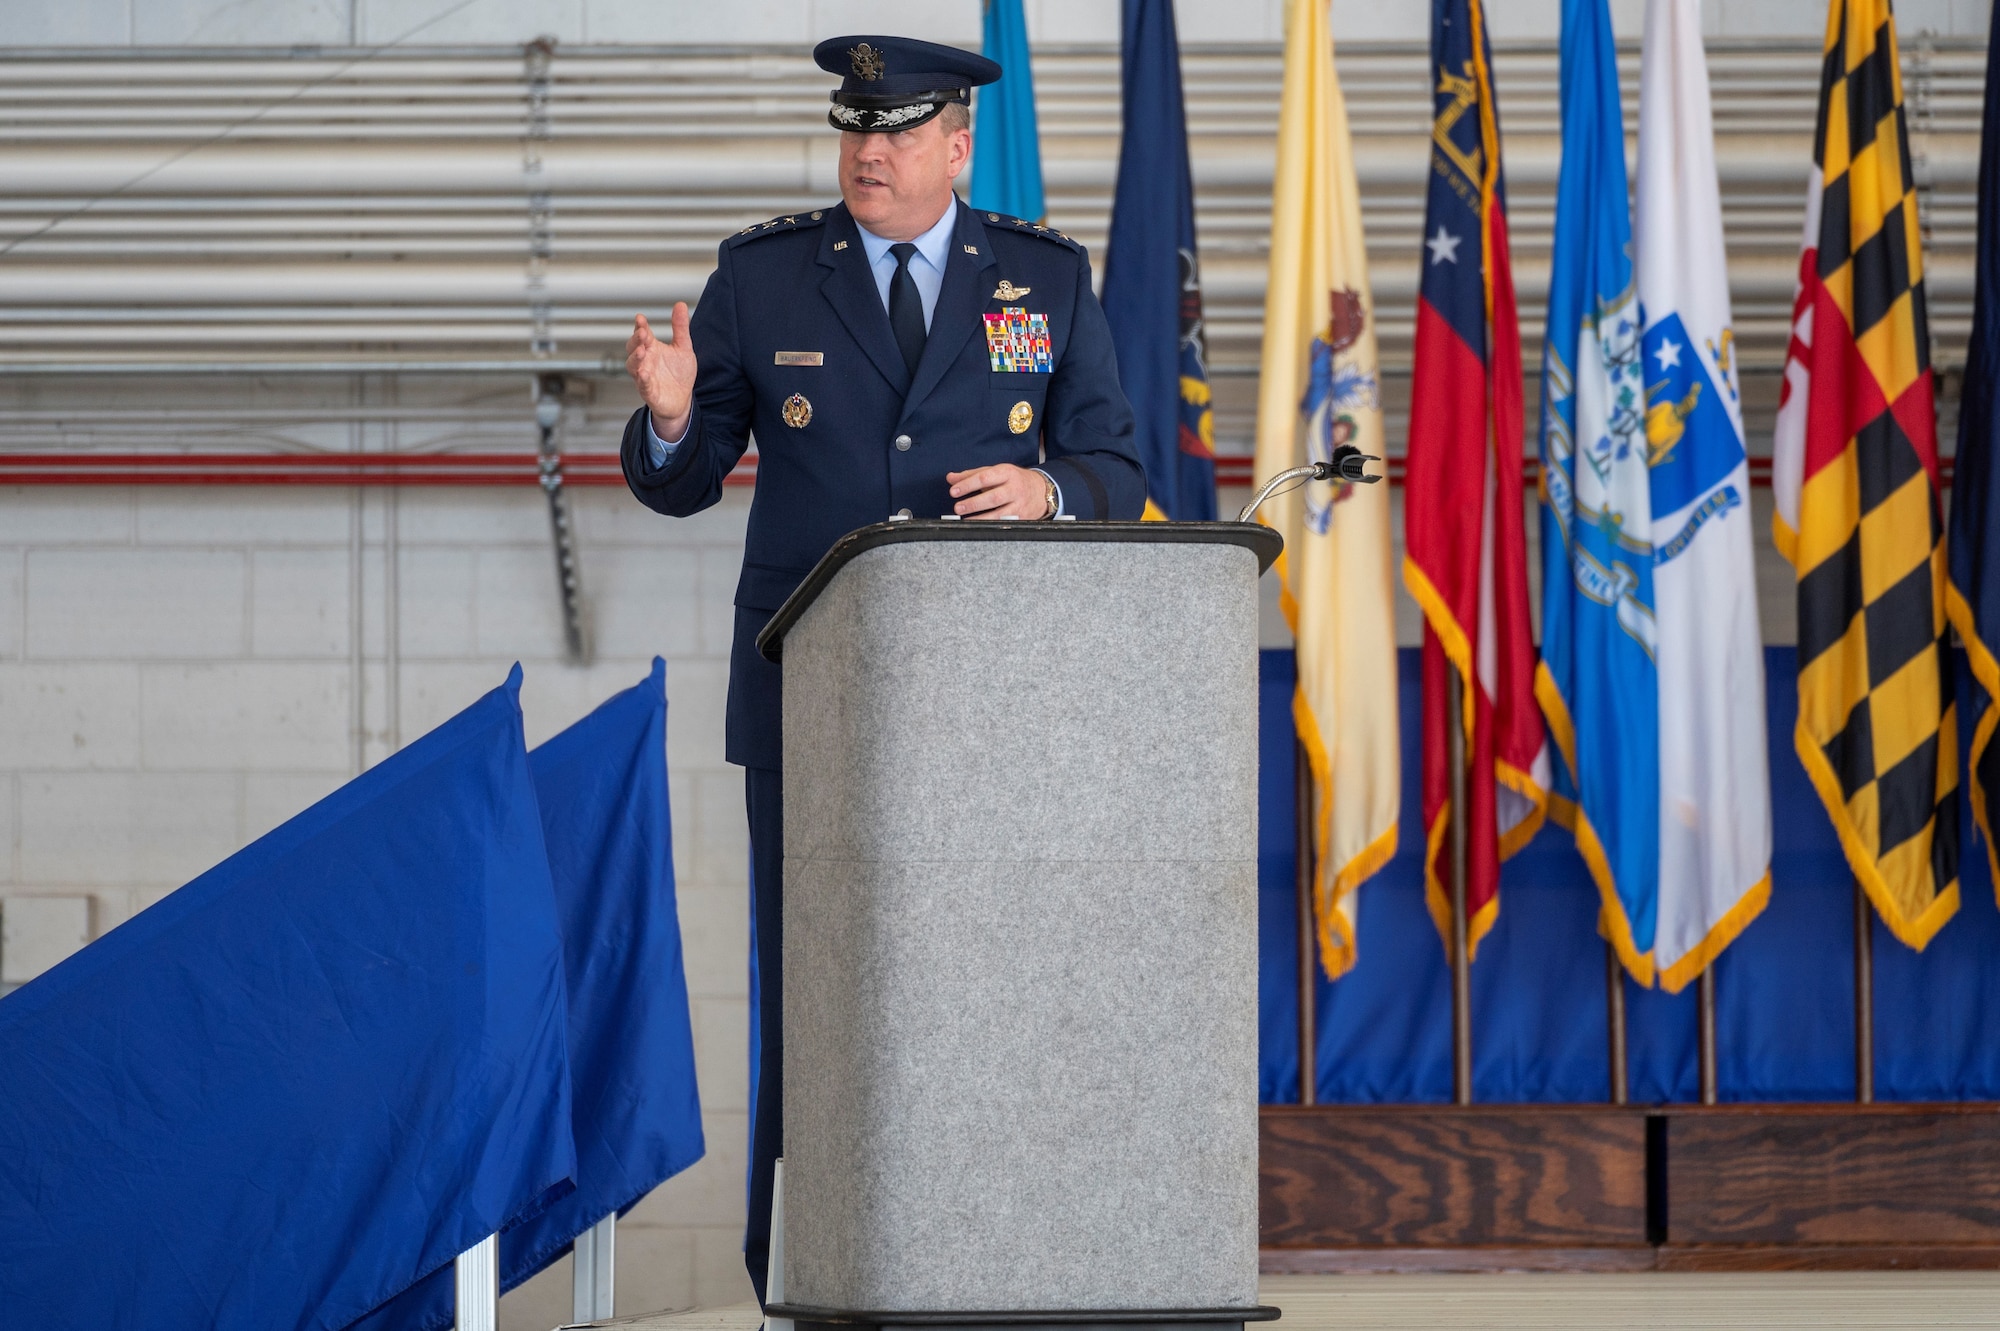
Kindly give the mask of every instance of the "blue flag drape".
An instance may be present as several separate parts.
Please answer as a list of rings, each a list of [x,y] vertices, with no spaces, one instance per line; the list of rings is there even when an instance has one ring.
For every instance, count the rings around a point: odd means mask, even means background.
[[[1724,1102],[1851,1101],[1855,1092],[1853,967],[1826,963],[1852,954],[1854,878],[1792,743],[1798,697],[1796,649],[1776,646],[1766,656],[1771,797],[1776,817],[1772,903],[1716,961],[1718,1085]],[[1509,899],[1472,970],[1474,1086],[1479,1103],[1605,1102],[1609,1085],[1604,950],[1597,932],[1600,898],[1568,833],[1547,826],[1501,873]],[[1359,926],[1360,965],[1337,981],[1317,980],[1318,1098],[1322,1104],[1450,1103],[1453,1091],[1449,968],[1424,900],[1424,844],[1409,837],[1371,883]],[[1876,1094],[1883,1101],[2000,1100],[2000,918],[1983,857],[1967,857],[1962,913],[1919,954],[1874,925],[1875,1017],[1878,1031],[1922,1032],[1921,1038],[1877,1039]],[[1262,653],[1259,844],[1261,1093],[1266,1103],[1294,1103],[1298,1093],[1298,971],[1293,696],[1296,666],[1289,650]],[[1634,1104],[1699,1101],[1697,995],[1644,989],[1625,981],[1630,1098]],[[1402,818],[1417,818],[1420,668],[1416,648],[1399,652],[1403,726]]]
[[[1627,970],[1650,985],[1659,877],[1660,762],[1646,391],[1640,360],[1641,319],[1636,287],[1615,45],[1606,0],[1566,0],[1563,11],[1560,75],[1563,138],[1542,372],[1541,466],[1542,658],[1535,689],[1563,762],[1556,763],[1551,815],[1571,830],[1602,895],[1605,929]]]
[[[564,941],[576,1167],[574,1191],[501,1236],[501,1285],[510,1290],[567,1252],[576,1236],[605,1216],[627,1209],[666,1179],[701,1158],[704,1148],[673,874],[665,749],[665,663],[657,657],[647,680],[618,694],[529,755]],[[447,1267],[361,1324],[364,1331],[435,1331],[453,1321],[453,1281]]]
[[[1973,330],[1965,368],[1947,542],[1949,574],[1946,606],[1964,644],[1975,686],[1971,706],[1975,719],[1969,755],[1971,810],[1975,824],[1986,843],[1989,868],[2000,891],[2000,854],[1993,839],[2000,828],[2000,745],[1993,742],[2000,722],[2000,415],[1993,398],[2000,389],[2000,64],[2000,9],[1995,9],[1990,32],[1979,171],[1976,280]]]
[[[503,688],[0,1002],[0,1304],[7,1326],[337,1331],[495,1230],[533,1214],[563,1192],[575,1170],[561,932],[520,719],[518,665]]]
[[[1102,304],[1113,335],[1121,384],[1135,413],[1137,442],[1149,492],[1148,517],[1211,521],[1216,515],[1213,426],[1178,42],[1171,0],[1122,0],[1123,133],[1118,177],[1106,257]]]
[[[983,54],[1003,67],[1002,78],[977,90],[970,204],[975,209],[998,212],[1033,221],[1044,221],[1046,216],[1032,75],[1022,0],[984,0]]]

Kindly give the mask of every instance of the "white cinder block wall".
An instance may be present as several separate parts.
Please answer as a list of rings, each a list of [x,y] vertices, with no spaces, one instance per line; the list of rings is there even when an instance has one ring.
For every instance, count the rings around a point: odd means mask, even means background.
[[[655,651],[669,658],[669,752],[680,898],[709,1145],[708,1159],[649,1198],[620,1228],[618,1300],[623,1313],[747,1299],[739,1252],[746,1142],[746,845],[739,774],[721,761],[729,611],[748,493],[733,489],[717,511],[677,524],[644,512],[620,490],[573,491],[597,658],[588,669],[564,664],[545,509],[535,490],[408,490],[0,489],[0,992],[151,903],[491,688],[521,659],[529,741],[545,738],[642,674]],[[545,32],[571,43],[797,44],[848,30],[888,30],[976,46],[979,0],[764,0],[724,6],[680,0],[73,0],[0,0],[0,39],[16,47],[334,46],[392,41],[517,44]],[[1711,36],[1818,36],[1824,0],[1703,0],[1704,28]],[[1185,42],[1277,41],[1282,35],[1283,0],[1179,0]],[[1024,0],[1036,42],[1115,42],[1117,0]],[[1428,6],[1333,0],[1340,40],[1424,40]],[[508,1331],[540,1331],[568,1318],[566,1262],[502,1302]],[[1903,31],[1983,37],[1989,0],[1901,0]],[[1496,39],[1554,38],[1558,0],[1488,0]],[[572,446],[608,447],[624,401],[610,386]],[[174,405],[247,403],[255,389],[221,382],[172,394]],[[1637,36],[1644,0],[1612,0],[1619,34]],[[35,386],[13,385],[0,397],[33,406]]]

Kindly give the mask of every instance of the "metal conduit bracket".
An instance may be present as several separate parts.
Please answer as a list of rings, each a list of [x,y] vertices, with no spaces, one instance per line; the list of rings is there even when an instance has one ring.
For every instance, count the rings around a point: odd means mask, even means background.
[[[574,664],[589,664],[590,654],[584,626],[577,543],[565,487],[558,431],[562,416],[564,381],[560,375],[539,375],[535,381],[535,415],[539,431],[538,462],[539,482],[547,497],[567,655]]]
[[[549,136],[550,62],[557,40],[545,35],[524,45],[525,116],[522,157],[527,209],[527,259],[525,280],[531,326],[529,354],[537,358],[551,358],[558,349],[551,328],[552,310],[546,276],[553,257],[553,202],[543,177],[542,149]],[[548,503],[567,656],[573,664],[587,664],[590,656],[584,625],[576,538],[564,483],[558,429],[561,422],[565,381],[559,373],[538,372],[533,381],[534,410],[539,431],[538,475]]]

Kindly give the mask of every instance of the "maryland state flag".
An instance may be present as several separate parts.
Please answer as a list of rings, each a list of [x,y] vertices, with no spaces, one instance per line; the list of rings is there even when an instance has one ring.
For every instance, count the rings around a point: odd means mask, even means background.
[[[1835,825],[1850,865],[1890,930],[1907,945],[1921,949],[1957,908],[1956,734],[1948,650],[1943,532],[1922,256],[1893,23],[1888,0],[1833,0],[1830,9],[1800,278],[1774,450],[1775,540],[1797,571],[1800,709],[1794,744]]]
[[[1973,816],[1985,839],[1996,891],[2000,893],[2000,857],[1993,838],[2000,827],[2000,746],[1992,742],[2000,722],[2000,572],[2000,413],[1994,398],[2000,391],[2000,11],[1996,11],[1990,36],[1978,192],[1977,274],[1973,327],[1963,386],[1948,545],[1949,557],[1948,612],[1964,644],[1980,700],[1969,762]]]
[[[1280,599],[1295,636],[1299,678],[1292,712],[1314,774],[1315,903],[1322,963],[1335,978],[1356,961],[1357,887],[1391,857],[1396,849],[1400,775],[1390,504],[1388,486],[1313,482],[1267,501],[1264,520],[1284,535]],[[1376,456],[1385,454],[1373,304],[1348,122],[1335,68],[1325,0],[1289,0],[1257,427],[1257,482],[1309,461],[1326,461],[1344,443]]]
[[[1123,138],[1104,274],[1102,302],[1118,359],[1119,377],[1134,412],[1137,444],[1149,491],[1147,519],[1213,520],[1217,515],[1213,426],[1179,52],[1172,0],[1122,0]]]
[[[1448,938],[1451,922],[1445,856],[1450,815],[1448,662],[1465,682],[1462,710],[1468,768],[1466,822],[1468,936],[1474,947],[1497,918],[1499,863],[1531,839],[1544,817],[1551,762],[1534,690],[1536,654],[1530,631],[1522,500],[1523,380],[1517,313],[1510,269],[1497,114],[1481,0],[1434,0],[1431,46],[1434,110],[1420,295],[1417,311],[1406,499],[1404,580],[1426,616],[1423,656],[1423,809],[1427,827],[1427,890],[1433,917]]]

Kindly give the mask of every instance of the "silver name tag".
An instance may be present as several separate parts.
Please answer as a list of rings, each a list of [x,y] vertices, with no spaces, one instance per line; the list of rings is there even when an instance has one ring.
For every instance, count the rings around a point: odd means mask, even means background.
[[[804,366],[819,367],[824,365],[824,356],[822,352],[814,351],[777,351],[773,362],[778,366]]]

